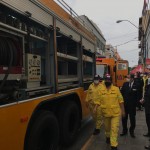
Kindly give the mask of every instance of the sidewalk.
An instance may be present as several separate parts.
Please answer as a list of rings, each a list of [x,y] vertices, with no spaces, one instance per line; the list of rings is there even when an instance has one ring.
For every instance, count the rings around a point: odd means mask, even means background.
[[[135,134],[136,138],[131,138],[129,134],[127,136],[123,137],[120,137],[119,135],[119,144],[118,149],[121,150],[144,150],[144,146],[148,144],[149,144],[148,138],[143,136],[143,134],[147,132],[147,129],[145,119],[145,112],[143,111],[137,111],[136,118],[136,125]],[[82,150],[110,150],[110,145],[108,145],[105,143],[105,139],[104,130],[103,128],[100,134],[101,135],[93,136],[93,134],[81,149]],[[120,129],[119,133],[121,133],[122,129],[122,127],[120,124]]]

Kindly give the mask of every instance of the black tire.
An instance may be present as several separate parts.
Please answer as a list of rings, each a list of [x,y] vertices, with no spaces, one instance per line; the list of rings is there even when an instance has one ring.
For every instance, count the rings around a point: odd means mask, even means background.
[[[65,104],[64,102],[62,106],[61,104],[61,107],[59,111],[59,117],[60,133],[60,141],[62,145],[67,146],[71,144],[72,144],[75,139],[76,138],[80,123],[80,115],[78,105],[74,102],[65,102]]]
[[[59,127],[57,119],[54,114],[48,111],[42,111],[36,119],[32,127],[27,140],[27,145],[26,150],[57,150],[59,142]]]

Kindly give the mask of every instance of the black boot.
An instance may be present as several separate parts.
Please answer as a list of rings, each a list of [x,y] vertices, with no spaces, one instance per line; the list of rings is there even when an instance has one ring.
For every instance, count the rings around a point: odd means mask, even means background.
[[[150,150],[150,145],[146,146],[145,145],[145,149],[146,149]]]
[[[134,132],[130,132],[130,136],[133,138],[135,138],[135,136]]]
[[[110,144],[110,138],[108,137],[106,137],[106,143],[109,144]]]
[[[148,134],[143,134],[143,136],[148,137],[150,137],[150,133],[146,133]]]
[[[100,133],[100,129],[94,129],[93,135],[98,135]]]
[[[128,135],[126,134],[128,133],[123,131],[120,135],[121,136],[123,136]]]
[[[111,150],[118,150],[117,147],[115,147],[111,146]]]
[[[133,138],[135,138],[134,130],[130,130],[132,129],[128,130],[130,131],[130,136]]]

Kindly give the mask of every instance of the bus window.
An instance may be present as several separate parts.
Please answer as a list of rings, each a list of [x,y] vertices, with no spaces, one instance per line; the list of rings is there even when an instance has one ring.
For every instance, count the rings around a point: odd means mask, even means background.
[[[99,64],[97,65],[96,66],[96,75],[97,73],[100,77],[104,78],[105,74],[109,73],[110,72],[110,67],[109,69],[107,65],[103,65]],[[109,72],[108,72],[108,71],[109,71]]]
[[[127,64],[123,63],[118,63],[118,70],[127,70]]]

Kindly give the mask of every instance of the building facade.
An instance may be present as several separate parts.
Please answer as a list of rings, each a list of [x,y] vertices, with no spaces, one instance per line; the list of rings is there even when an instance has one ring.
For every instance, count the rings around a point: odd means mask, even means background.
[[[119,54],[117,50],[117,47],[113,47],[111,44],[107,44],[109,45],[106,45],[105,50],[105,54],[106,58],[114,58],[116,60],[121,60],[122,59]]]
[[[150,59],[150,17],[149,2],[144,2],[143,6],[142,15],[139,19],[139,42],[140,40],[139,48],[141,48],[141,51],[139,53],[139,59],[138,63],[141,64],[142,64],[146,67],[147,66],[147,62],[149,62],[146,60]]]
[[[90,28],[93,33],[96,37],[96,45],[97,47],[96,46],[97,54],[104,56],[105,54],[105,49],[106,41],[101,31],[97,25],[91,20],[86,16],[84,15],[79,16],[80,19],[82,19],[87,27],[88,28]]]

